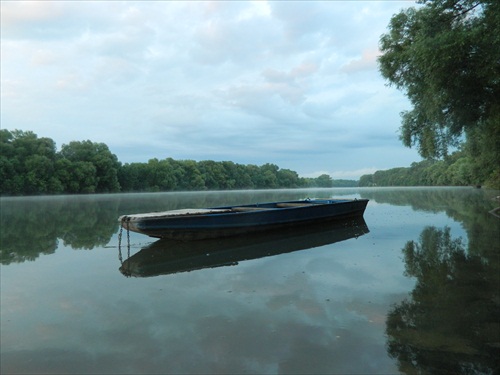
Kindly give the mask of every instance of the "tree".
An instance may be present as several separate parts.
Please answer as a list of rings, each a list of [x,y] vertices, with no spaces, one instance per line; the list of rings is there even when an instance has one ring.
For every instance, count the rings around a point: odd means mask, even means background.
[[[333,186],[333,181],[331,177],[327,174],[323,174],[316,178],[316,183],[318,187],[321,187],[328,188]]]
[[[363,175],[360,177],[359,184],[360,187],[367,187],[374,186],[375,184],[373,180],[373,175],[371,174],[366,174],[368,175]]]
[[[61,186],[54,175],[54,164],[57,158],[55,143],[51,138],[40,138],[34,133],[30,131],[25,132],[18,130],[10,131],[3,129],[0,134],[0,194],[42,194],[51,193],[52,191],[61,192]]]
[[[34,154],[26,159],[25,164],[25,168],[26,170],[24,192],[28,194],[46,194],[51,192],[52,188],[56,188],[60,193],[63,187],[54,180],[54,162],[47,157],[39,154]]]
[[[12,133],[4,129],[0,129],[0,194],[4,194],[13,193],[14,189],[14,185],[13,178],[16,174],[16,170],[14,162],[15,150],[12,141],[13,137]]]
[[[143,187],[139,187],[140,184],[139,179],[140,172],[143,167],[143,163],[132,163],[130,164],[126,163],[119,169],[118,174],[118,179],[122,191],[132,192],[130,191],[141,191]]]
[[[251,177],[250,174],[251,173],[248,166],[240,164],[236,164],[236,175],[237,175],[235,187],[239,189],[247,189],[255,187]]]
[[[95,166],[91,162],[85,161],[73,161],[63,158],[62,158],[56,162],[56,175],[58,180],[62,186],[62,191],[72,194],[87,194],[96,192],[97,180],[97,171]]]
[[[60,155],[72,162],[78,162],[91,163],[95,168],[95,177],[96,181],[95,192],[101,193],[106,192],[116,192],[120,190],[120,186],[118,180],[118,170],[120,167],[117,157],[111,153],[107,145],[103,143],[95,143],[89,140],[85,141],[74,141],[62,146]],[[88,172],[89,170],[86,166],[84,171]]]
[[[277,172],[277,176],[279,187],[284,188],[295,188],[299,186],[300,185],[299,178],[297,172],[287,169],[281,169]]]
[[[480,147],[487,155],[486,159],[495,164],[488,164],[489,173],[498,173],[500,157],[498,151],[500,119],[500,2],[496,0],[421,0],[419,8],[410,7],[391,17],[389,32],[381,36],[380,43],[382,54],[379,58],[379,68],[383,77],[407,95],[413,107],[410,111],[402,112],[401,140],[406,147],[417,146],[420,154],[425,158],[447,156],[449,146],[455,146],[464,138],[474,138],[475,142],[489,142],[486,148]],[[479,130],[483,137],[475,133]]]
[[[225,180],[225,172],[224,168],[221,164],[214,161],[209,160],[205,160],[198,163],[198,167],[200,171],[205,182],[205,187],[210,190],[216,190],[221,188],[221,182]]]
[[[177,162],[180,170],[182,170],[182,179],[179,179],[179,186],[184,190],[205,190],[205,183],[202,175],[197,166],[197,163],[193,160],[183,160]]]

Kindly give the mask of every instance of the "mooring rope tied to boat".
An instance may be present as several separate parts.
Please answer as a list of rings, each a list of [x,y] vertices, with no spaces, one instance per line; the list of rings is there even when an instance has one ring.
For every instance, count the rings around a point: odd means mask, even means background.
[[[119,259],[121,264],[123,264],[123,259],[121,250],[121,246],[123,231],[123,222],[126,222],[127,242],[127,258],[130,258],[130,248],[131,250],[130,241],[130,229],[129,227],[130,217],[126,216],[123,216],[120,225],[120,230],[118,235],[118,239]]]
[[[490,211],[489,212],[489,213],[498,218],[500,218],[500,215],[496,213],[499,212],[500,212],[500,206],[496,208],[495,208]]]

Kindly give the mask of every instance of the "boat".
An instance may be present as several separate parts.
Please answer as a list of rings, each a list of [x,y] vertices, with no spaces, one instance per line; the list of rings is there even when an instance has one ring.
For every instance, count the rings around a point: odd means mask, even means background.
[[[368,203],[368,199],[305,199],[288,201],[205,208],[189,208],[159,212],[155,212],[123,215],[118,218],[123,229],[147,235],[151,237],[190,240],[224,237],[301,225],[348,218],[349,217],[362,216]]]
[[[303,251],[359,237],[370,232],[362,216],[350,219],[312,224],[275,230],[265,231],[221,238],[215,238],[196,241],[187,241],[167,239],[160,239],[146,246],[139,251],[123,261],[119,269],[124,276],[131,277],[149,277],[195,271],[203,269],[238,265],[240,262],[299,251]],[[118,259],[122,259],[121,248]]]

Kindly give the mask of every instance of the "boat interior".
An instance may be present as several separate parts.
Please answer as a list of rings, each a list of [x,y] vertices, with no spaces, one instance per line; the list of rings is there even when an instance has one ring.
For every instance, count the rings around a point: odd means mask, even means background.
[[[278,203],[268,206],[264,205],[260,206],[247,206],[235,207],[231,207],[231,210],[237,212],[246,212],[251,211],[268,210],[272,210],[278,208],[285,208],[302,207],[315,205],[315,203]]]

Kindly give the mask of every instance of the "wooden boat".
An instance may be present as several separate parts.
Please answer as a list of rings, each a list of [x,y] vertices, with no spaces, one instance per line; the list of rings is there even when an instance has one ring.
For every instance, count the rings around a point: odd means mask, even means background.
[[[305,225],[275,230],[265,231],[222,238],[215,238],[196,241],[187,241],[167,239],[161,239],[145,247],[121,263],[120,272],[127,277],[148,277],[186,272],[209,268],[238,265],[239,262],[315,248],[359,237],[370,232],[362,216],[349,219]]]
[[[196,208],[127,215],[123,215],[119,219],[123,228],[153,237],[189,240],[223,237],[299,225],[342,219],[349,217],[362,216],[368,203],[368,199],[307,199],[302,200],[216,207],[201,209]]]

